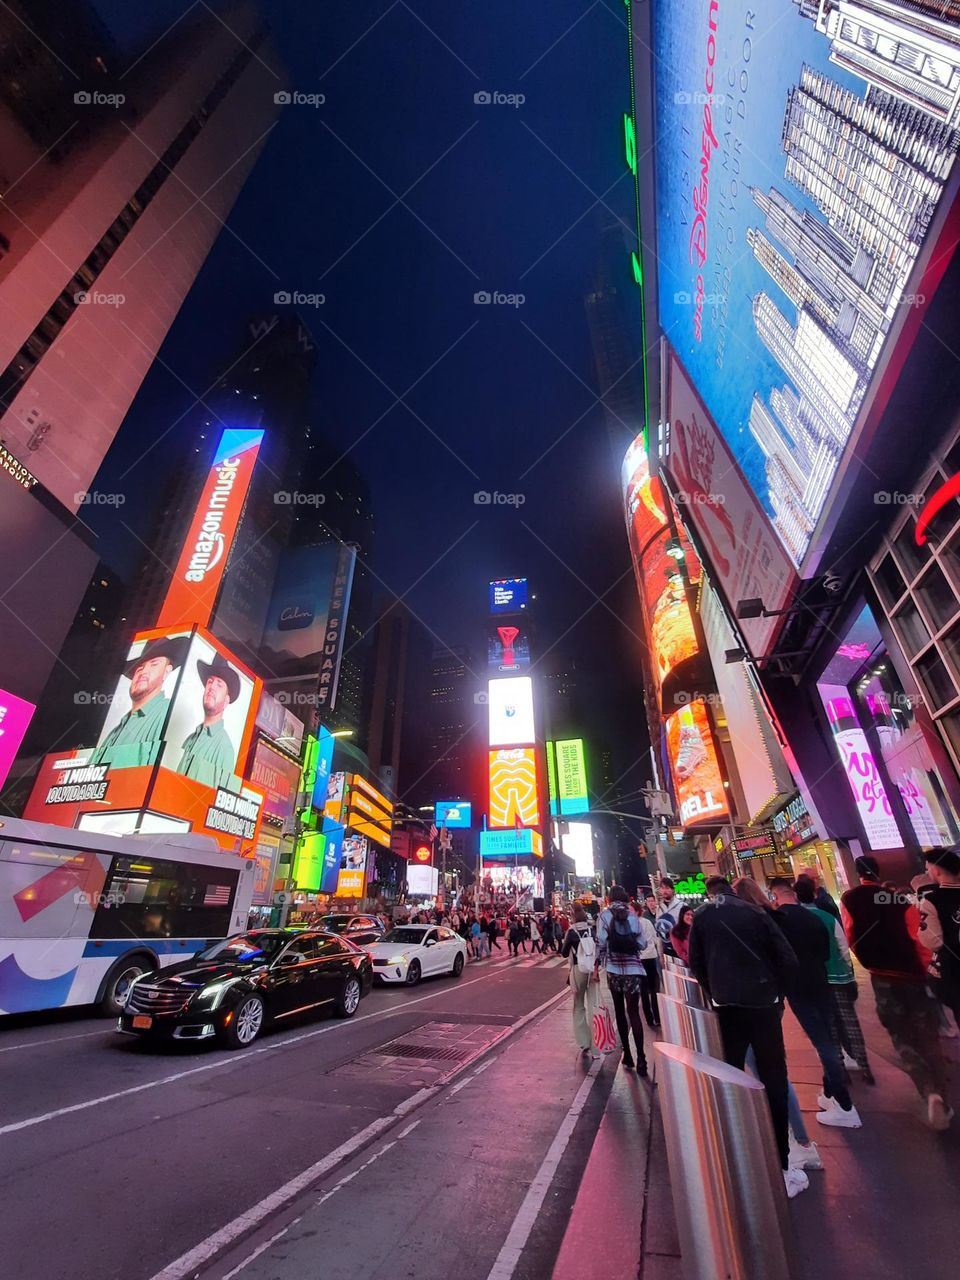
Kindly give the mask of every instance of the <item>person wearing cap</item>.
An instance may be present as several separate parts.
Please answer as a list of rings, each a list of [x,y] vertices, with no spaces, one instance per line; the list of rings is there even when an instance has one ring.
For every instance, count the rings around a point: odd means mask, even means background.
[[[239,674],[218,654],[210,664],[198,659],[197,670],[203,685],[203,721],[185,740],[177,772],[204,784],[213,787],[228,785],[235,771],[236,751],[223,723],[223,715],[228,704],[236,701],[240,691]]]
[[[845,893],[841,900],[842,920],[851,950],[870,975],[879,1019],[896,1047],[905,1069],[926,1105],[926,1121],[935,1131],[948,1128],[953,1114],[947,1102],[946,1066],[939,1040],[939,1006],[927,989],[929,953],[919,940],[920,912],[907,895],[889,891],[881,884],[879,865],[874,857],[863,855],[854,862],[861,883]]]
[[[105,764],[112,768],[131,768],[151,765],[155,762],[163,737],[170,700],[163,694],[163,686],[169,674],[183,663],[189,637],[161,637],[147,642],[139,655],[127,662],[123,673],[129,680],[130,708],[100,743],[89,760],[90,765]]]

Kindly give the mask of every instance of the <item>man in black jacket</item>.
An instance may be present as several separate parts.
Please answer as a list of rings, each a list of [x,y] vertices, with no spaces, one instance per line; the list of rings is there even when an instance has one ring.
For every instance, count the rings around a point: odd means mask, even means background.
[[[766,1090],[788,1195],[794,1195],[808,1184],[802,1170],[789,1169],[788,1079],[781,1021],[784,993],[798,973],[798,959],[770,913],[735,896],[727,879],[712,876],[706,883],[708,902],[696,911],[689,936],[689,965],[717,1011],[727,1063],[743,1070],[749,1048],[754,1050],[758,1076]]]

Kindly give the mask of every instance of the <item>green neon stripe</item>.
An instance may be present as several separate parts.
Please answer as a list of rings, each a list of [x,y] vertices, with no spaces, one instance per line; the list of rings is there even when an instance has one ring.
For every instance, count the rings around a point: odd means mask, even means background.
[[[639,164],[633,170],[637,231],[636,261],[640,273],[634,266],[633,274],[640,293],[642,357],[642,372],[644,407],[644,421],[643,434],[645,451],[649,452],[649,409],[645,293],[643,262],[643,250],[639,174]],[[634,123],[635,135],[637,112],[633,39],[632,8],[629,0],[625,0],[627,19],[630,85],[630,115]]]

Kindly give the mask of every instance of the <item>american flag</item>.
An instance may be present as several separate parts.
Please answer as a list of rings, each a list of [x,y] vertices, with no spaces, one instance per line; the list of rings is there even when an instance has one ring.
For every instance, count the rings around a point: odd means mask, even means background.
[[[435,840],[438,834],[438,830],[436,825],[431,825],[430,832],[430,839],[431,841]]]
[[[229,885],[208,885],[204,896],[203,905],[208,906],[228,906],[230,901],[230,895],[231,891]]]

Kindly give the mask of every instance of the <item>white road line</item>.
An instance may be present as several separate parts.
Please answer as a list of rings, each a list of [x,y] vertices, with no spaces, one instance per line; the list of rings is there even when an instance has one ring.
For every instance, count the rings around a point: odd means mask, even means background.
[[[287,1046],[339,1030],[361,1022],[399,1016],[415,1005],[487,980],[489,973],[458,984],[455,988],[446,987],[416,999],[406,1001],[396,1008],[358,1016],[349,1021],[331,1022],[319,1028],[247,1050],[236,1056],[227,1057],[118,1091],[0,1126],[0,1137],[26,1129],[45,1122],[181,1080],[198,1074],[231,1066],[236,1067],[256,1055],[275,1052]]]
[[[172,1262],[155,1275],[151,1280],[185,1280],[239,1238],[246,1234],[305,1190],[310,1184],[330,1171],[377,1134],[429,1098],[445,1089],[446,1085],[433,1085],[420,1091],[394,1108],[390,1114],[377,1120],[314,1165],[295,1177]],[[565,989],[522,1017],[508,1029],[508,1035],[520,1029],[568,994]],[[365,1164],[346,1177],[315,1203],[320,1204],[386,1150],[386,1145]],[[273,1241],[268,1241],[230,1273],[232,1277]],[[503,1041],[501,1037],[482,1052],[488,1052]],[[274,1241],[284,1235],[282,1231],[273,1237]],[[599,1070],[599,1060],[594,1065]],[[463,1069],[470,1071],[470,1064]]]
[[[511,1280],[560,1162],[599,1073],[603,1059],[598,1059],[593,1062],[564,1119],[519,1209],[506,1239],[487,1280]]]
[[[107,1026],[102,1029],[94,1032],[79,1033],[58,1037],[52,1037],[46,1040],[37,1040],[8,1046],[0,1047],[0,1053],[4,1053],[24,1049],[62,1043],[66,1041],[97,1036],[105,1036],[111,1034],[111,1028]]]

